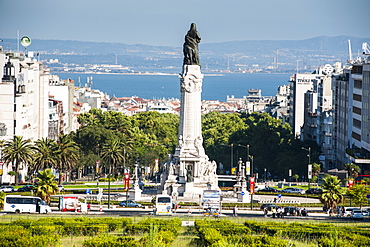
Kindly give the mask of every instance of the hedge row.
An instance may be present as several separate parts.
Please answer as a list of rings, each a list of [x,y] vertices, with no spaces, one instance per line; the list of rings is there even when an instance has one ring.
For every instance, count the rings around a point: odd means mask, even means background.
[[[253,221],[246,221],[244,225],[251,229],[254,234],[263,234],[271,236],[283,237],[296,240],[308,242],[317,242],[321,246],[370,246],[370,229],[362,226],[357,227],[355,226],[350,227],[344,226],[339,226],[327,223],[316,224],[308,223],[292,223],[268,221],[259,222]]]
[[[212,220],[207,219],[203,220],[195,220],[195,228],[197,233],[198,239],[193,240],[193,245],[200,246],[212,246],[216,247],[237,246],[271,246],[282,247],[289,246],[287,241],[279,238],[266,235],[262,236],[255,236],[251,235],[251,230],[245,226],[236,224],[228,220]]]

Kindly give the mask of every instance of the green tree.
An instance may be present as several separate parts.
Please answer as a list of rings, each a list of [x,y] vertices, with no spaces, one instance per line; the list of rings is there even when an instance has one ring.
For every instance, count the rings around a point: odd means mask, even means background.
[[[234,132],[230,139],[231,142],[235,144],[250,145],[250,154],[256,157],[254,161],[256,172],[262,173],[265,167],[274,176],[280,176],[286,172],[288,167],[292,167],[293,164],[285,164],[283,165],[277,161],[282,160],[289,161],[279,154],[285,150],[293,149],[290,147],[294,138],[291,127],[287,124],[283,124],[281,120],[276,119],[265,113],[257,113],[255,112],[247,114],[242,114],[241,118],[245,121],[245,127],[238,131]],[[293,165],[297,166],[297,163]]]
[[[321,170],[321,165],[317,163],[313,163],[312,166],[312,175],[317,177],[319,174]]]
[[[57,161],[58,161],[55,167],[56,168],[58,169],[59,173],[59,184],[63,183],[62,182],[62,176],[64,172],[69,172],[73,169],[74,169],[79,158],[78,153],[79,155],[79,148],[76,142],[73,141],[71,135],[65,135],[63,134],[59,136],[57,143],[57,151],[56,149],[57,157]]]
[[[360,167],[352,163],[347,163],[346,165],[345,163],[344,169],[348,172],[348,176],[352,177],[352,178],[356,179],[361,170]]]
[[[369,195],[370,193],[370,188],[369,188],[362,184],[355,184],[350,188],[352,189],[349,189],[347,194],[353,199],[354,204],[360,206],[361,209],[363,205],[368,203],[367,199],[367,195]]]
[[[295,174],[291,177],[297,182],[298,182],[299,176],[298,174]]]
[[[38,181],[36,187],[32,188],[36,196],[38,196],[49,204],[50,202],[50,196],[57,193],[58,191],[58,186],[56,181],[55,180],[55,176],[52,172],[51,169],[46,169],[38,172]]]
[[[18,178],[19,170],[24,167],[25,169],[32,161],[32,157],[33,153],[32,146],[31,142],[28,140],[24,140],[23,137],[19,136],[14,136],[14,138],[12,141],[8,141],[4,144],[3,153],[3,157],[4,163],[8,165],[8,166],[11,165],[13,171],[15,171],[17,175],[15,177],[15,185],[18,185]]]
[[[341,181],[335,176],[327,175],[323,180],[322,189],[323,187],[323,192],[320,197],[320,201],[324,204],[327,209],[333,209],[334,212],[338,204],[343,202],[343,195],[340,189],[340,187]]]
[[[57,147],[56,143],[53,139],[45,138],[40,139],[42,140],[37,140],[34,147],[35,153],[32,165],[30,167],[30,171],[33,172],[41,170],[48,168],[55,167],[57,163]]]

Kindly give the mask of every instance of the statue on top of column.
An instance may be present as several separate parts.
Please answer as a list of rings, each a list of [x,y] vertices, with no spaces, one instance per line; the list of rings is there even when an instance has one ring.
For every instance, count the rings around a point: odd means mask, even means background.
[[[200,65],[199,55],[198,48],[198,43],[200,43],[201,39],[200,35],[196,29],[196,24],[192,22],[190,29],[187,33],[185,37],[185,44],[184,42],[183,48],[184,58],[183,65]]]

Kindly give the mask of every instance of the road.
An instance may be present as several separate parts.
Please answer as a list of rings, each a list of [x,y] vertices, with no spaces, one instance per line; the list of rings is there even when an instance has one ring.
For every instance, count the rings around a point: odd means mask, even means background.
[[[83,215],[96,217],[97,216],[108,217],[117,216],[124,217],[147,216],[153,216],[153,208],[129,208],[113,207],[109,209],[105,206],[100,213],[100,207],[93,206],[91,211],[87,214],[76,212],[65,212],[53,211],[52,215],[53,214],[58,215],[62,214],[79,215]],[[301,216],[286,216],[282,219],[286,221],[302,220],[329,221],[342,222],[346,222],[353,221],[348,217],[331,217],[327,214],[323,212],[312,212],[308,211],[308,216],[305,217]],[[176,210],[178,211],[171,216],[189,219],[190,218],[194,219],[204,217],[201,208],[195,208],[191,209],[189,214],[189,209],[183,208]],[[256,210],[239,209],[238,212],[237,218],[248,219],[248,218],[253,219],[264,218],[262,210],[254,209]],[[232,214],[232,210],[223,210],[220,218],[236,218]],[[370,217],[366,217],[362,222],[370,222]],[[270,214],[267,218],[272,218]],[[280,219],[276,218],[276,220],[282,220]]]

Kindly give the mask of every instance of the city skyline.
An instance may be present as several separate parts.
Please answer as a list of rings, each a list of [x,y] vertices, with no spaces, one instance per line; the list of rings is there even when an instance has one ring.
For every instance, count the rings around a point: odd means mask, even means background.
[[[183,38],[192,22],[196,23],[204,43],[215,43],[242,40],[301,40],[323,35],[332,36],[348,35],[365,38],[370,36],[370,29],[366,28],[366,24],[370,22],[370,18],[367,14],[370,8],[370,2],[363,0],[359,0],[354,3],[348,0],[306,1],[287,0],[283,1],[267,0],[262,1],[236,0],[228,2],[217,0],[211,2],[190,0],[185,2],[177,2],[166,0],[152,1],[144,0],[132,2],[110,0],[102,2],[94,0],[90,1],[75,1],[67,0],[58,2],[42,0],[31,1],[16,0],[0,2],[0,19],[4,24],[1,28],[0,39],[17,38],[19,31],[19,37],[28,36],[32,39],[47,39],[89,41],[172,46],[182,46]]]

